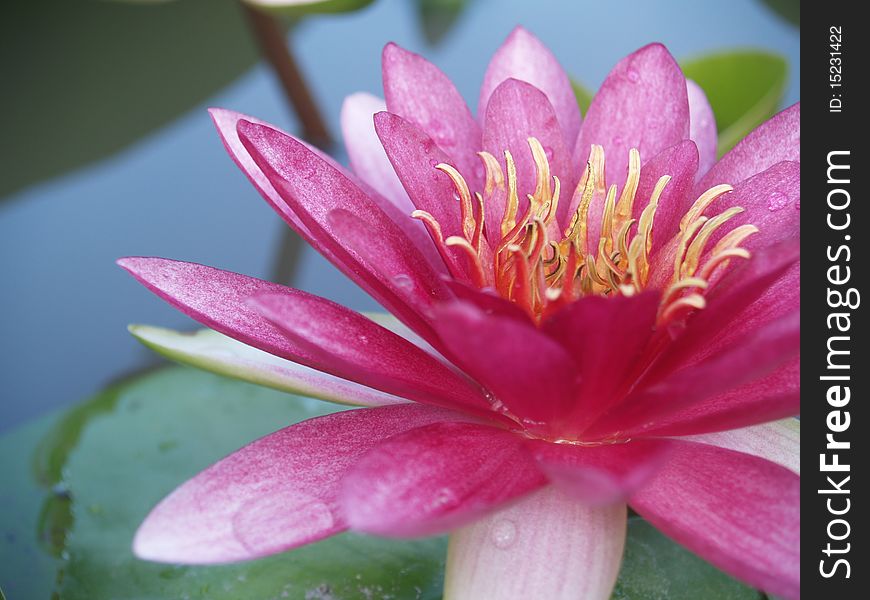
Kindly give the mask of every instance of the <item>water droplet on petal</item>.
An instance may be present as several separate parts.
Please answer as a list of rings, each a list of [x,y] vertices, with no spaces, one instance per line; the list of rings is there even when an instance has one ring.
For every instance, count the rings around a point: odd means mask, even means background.
[[[398,274],[393,277],[393,281],[396,286],[400,288],[405,290],[409,290],[413,288],[413,281],[409,275],[405,274]]]
[[[443,147],[450,146],[453,144],[453,138],[452,133],[449,128],[439,121],[432,121],[429,123],[428,130],[432,137],[437,143]]]
[[[507,549],[513,544],[517,536],[516,526],[513,521],[506,519],[500,519],[492,526],[491,533],[491,538],[494,545],[500,549]]]
[[[640,76],[637,70],[633,68],[629,68],[626,74],[629,81],[633,83],[638,83]]]
[[[554,156],[554,152],[552,147],[546,146],[543,147],[545,155],[548,161],[552,161]]]
[[[767,202],[767,208],[771,211],[777,211],[785,207],[789,204],[789,200],[787,196],[781,192],[775,191],[769,195]]]

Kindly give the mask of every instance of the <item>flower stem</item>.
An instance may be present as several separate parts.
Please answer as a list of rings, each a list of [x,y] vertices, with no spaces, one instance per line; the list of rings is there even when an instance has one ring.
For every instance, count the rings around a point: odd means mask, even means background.
[[[242,9],[247,17],[250,27],[264,57],[269,62],[283,89],[287,99],[291,104],[302,125],[302,137],[321,148],[331,146],[332,140],[324,121],[286,40],[283,29],[276,18],[252,7],[245,2],[241,2]]]
[[[532,598],[545,598],[549,600],[607,600],[610,596],[618,574],[626,536],[626,506],[622,504],[594,507],[581,503],[550,486],[508,508],[454,532],[450,537],[445,578],[444,600],[516,600]]]

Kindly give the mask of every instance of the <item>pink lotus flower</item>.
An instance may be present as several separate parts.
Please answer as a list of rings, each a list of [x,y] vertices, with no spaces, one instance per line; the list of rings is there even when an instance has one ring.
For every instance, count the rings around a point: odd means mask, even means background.
[[[154,509],[135,536],[134,551],[144,559],[186,563],[218,563],[255,558],[306,544],[348,529],[388,536],[417,536],[452,531],[445,590],[448,598],[608,598],[618,573],[629,505],[669,536],[736,577],[769,593],[799,597],[799,441],[794,420],[773,422],[799,413],[799,210],[799,105],[777,114],[715,163],[716,127],[707,100],[661,45],[648,45],[620,61],[603,83],[583,122],[565,72],[540,40],[517,28],[496,53],[485,75],[476,119],[446,76],[424,59],[390,43],[382,55],[386,103],[362,93],[347,98],[341,119],[353,173],[272,125],[223,109],[211,113],[230,155],[277,212],[307,241],[390,311],[399,320],[373,319],[302,291],[209,267],[157,258],[124,258],[120,264],[156,294],[213,330],[188,336],[153,328],[133,328],[141,340],[178,360],[258,382],[367,408],[331,414],[282,429],[238,451],[182,485]]]

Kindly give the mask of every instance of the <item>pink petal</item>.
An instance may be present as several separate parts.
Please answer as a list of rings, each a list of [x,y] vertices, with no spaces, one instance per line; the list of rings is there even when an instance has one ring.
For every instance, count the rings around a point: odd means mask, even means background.
[[[661,177],[666,176],[671,177],[660,197],[653,224],[651,255],[655,254],[678,234],[680,221],[697,198],[691,197],[691,191],[698,172],[699,152],[695,142],[686,140],[664,150],[652,158],[642,166],[634,208],[633,217],[639,219]],[[673,259],[664,262],[664,267],[669,269],[668,276],[672,275]]]
[[[314,356],[306,349],[288,338],[278,329],[247,304],[247,299],[259,293],[293,294],[294,290],[274,283],[202,265],[160,258],[142,257],[129,257],[118,260],[117,264],[126,270],[151,291],[170,304],[195,320],[225,335],[266,352],[297,362],[309,362]]]
[[[603,145],[606,156],[607,183],[621,185],[625,181],[630,148],[638,148],[643,162],[648,160],[663,150],[689,137],[689,110],[685,78],[676,62],[664,46],[651,43],[621,60],[610,73],[593,99],[580,132],[574,155],[574,164],[585,164],[593,144]]]
[[[341,128],[351,167],[357,176],[397,206],[403,214],[410,215],[414,208],[386,155],[375,131],[373,119],[375,114],[387,110],[383,100],[370,94],[359,92],[346,97],[341,110]]]
[[[211,108],[209,112],[225,147],[234,162],[246,175],[263,197],[278,214],[296,231],[307,241],[312,239],[311,234],[305,226],[281,198],[268,178],[256,164],[242,143],[237,132],[238,121],[244,120],[268,126],[275,127],[253,117],[225,109]],[[326,257],[332,260],[326,253]]]
[[[253,158],[270,180],[281,197],[312,233],[317,242],[347,266],[346,273],[391,312],[427,339],[432,335],[425,315],[434,301],[448,299],[451,295],[441,282],[440,275],[381,207],[342,173],[294,139],[268,127],[242,121],[238,124],[240,137]],[[343,207],[352,210],[369,228],[369,238],[382,240],[385,252],[360,260],[358,246],[366,243],[366,239],[347,240],[335,232],[327,217],[331,211]],[[409,280],[412,286],[404,285]]]
[[[566,350],[531,325],[512,318],[487,314],[469,304],[456,302],[442,307],[438,314],[438,330],[444,343],[454,355],[457,365],[492,392],[497,403],[502,403],[511,413],[524,420],[533,428],[535,422],[546,424],[549,433],[559,431],[570,423],[568,417],[576,392],[576,365]]]
[[[799,240],[793,239],[756,251],[749,260],[735,266],[719,280],[706,295],[707,306],[691,318],[684,329],[659,357],[645,376],[645,382],[656,382],[675,370],[694,364],[716,352],[733,346],[736,339],[790,313],[800,305],[800,285],[799,270],[800,248]]]
[[[625,383],[636,379],[634,371],[652,335],[659,303],[659,295],[653,291],[630,297],[619,296],[612,298],[590,296],[569,304],[542,324],[542,331],[561,345],[577,364],[579,378],[577,395],[570,409],[569,419],[575,432],[580,432],[596,418],[621,399],[626,392]]]
[[[655,429],[663,421],[682,411],[690,411],[719,394],[766,376],[785,364],[799,352],[800,329],[799,310],[795,310],[791,314],[738,338],[733,344],[700,362],[675,373],[660,383],[633,393],[609,415],[602,418],[591,427],[587,434],[591,440],[618,431],[622,436],[633,437]]]
[[[504,156],[505,149],[510,151],[516,164],[521,212],[527,204],[526,195],[534,192],[536,184],[536,169],[528,142],[529,137],[536,137],[548,155],[552,175],[558,177],[564,186],[564,193],[568,194],[573,187],[570,171],[570,158],[556,114],[546,95],[532,85],[516,79],[508,79],[500,84],[492,93],[487,105],[484,122],[483,148],[501,161],[503,172],[506,168]],[[495,245],[500,237],[500,225],[504,211],[504,197],[488,204],[486,218],[490,242]],[[563,219],[569,208],[568,203],[560,203],[559,216]]]
[[[742,246],[751,251],[785,240],[795,238],[800,239],[800,162],[781,162],[743,181],[735,187],[733,192],[724,195],[712,204],[706,213],[712,215],[729,207],[736,206],[744,208],[744,212],[740,213],[728,222],[727,231],[747,223],[754,225],[759,229],[759,233],[748,238]],[[709,239],[709,249],[727,232],[721,228]]]
[[[580,127],[581,115],[569,78],[552,53],[537,37],[519,25],[510,34],[491,59],[482,83],[478,108],[478,115],[481,119],[486,113],[488,103],[493,92],[501,83],[511,78],[527,82],[545,93],[557,116],[562,130],[565,135],[565,143],[573,146]]]
[[[529,442],[529,447],[545,473],[553,483],[575,498],[589,504],[602,505],[625,501],[629,495],[638,490],[665,462],[670,452],[671,442],[664,440],[636,440],[625,443],[607,444],[595,446],[586,446],[537,440]]]
[[[444,163],[456,166],[455,161],[434,143],[431,138],[410,122],[394,114],[383,112],[375,115],[374,120],[375,128],[389,159],[415,207],[431,214],[438,222],[443,232],[444,238],[454,235],[462,235],[460,208],[451,179],[446,174],[435,168],[439,164]]]
[[[721,183],[736,185],[746,179],[769,168],[782,161],[800,161],[800,104],[797,103],[779,113],[758,127],[726,154],[700,181],[696,187],[696,192],[700,193],[709,188]]]
[[[534,325],[528,314],[515,303],[500,296],[494,288],[479,289],[455,280],[451,280],[446,283],[454,293],[457,299],[473,305],[482,312],[488,315],[495,315],[513,319],[521,323]]]
[[[341,126],[345,144],[352,169],[359,179],[374,190],[374,194],[368,194],[377,201],[381,198],[386,201],[377,202],[390,217],[414,243],[417,248],[439,272],[445,272],[443,262],[432,244],[428,234],[422,224],[417,220],[409,217],[415,208],[402,185],[383,149],[374,127],[373,118],[375,114],[385,110],[384,101],[367,93],[356,93],[346,98],[342,106],[341,115]]]
[[[526,450],[521,437],[507,431],[470,423],[444,422],[421,427],[393,437],[381,443],[366,455],[349,471],[342,484],[341,501],[344,516],[352,529],[384,536],[409,537],[441,533],[479,517],[508,501],[544,485],[545,479]]]
[[[680,436],[722,431],[794,416],[800,414],[800,358],[796,357],[768,375],[711,397],[702,402],[685,408],[659,420],[645,435],[655,435]]]
[[[791,598],[799,597],[800,567],[800,478],[792,472],[769,461],[738,452],[690,442],[680,443],[667,464],[631,501],[631,506],[663,532],[723,570],[751,585],[770,593]]]
[[[268,293],[258,295],[249,303],[289,338],[307,350],[312,357],[310,366],[368,386],[417,401],[452,408],[490,414],[490,407],[478,386],[452,370],[418,347],[367,318],[338,304],[293,289],[291,293]]]
[[[452,600],[509,599],[513,598],[559,600],[609,600],[616,581],[624,548],[627,523],[625,505],[618,504],[602,507],[593,507],[574,499],[551,485],[504,509],[451,534],[445,577],[445,597]]]
[[[339,412],[293,425],[256,441],[210,467],[177,489],[153,509],[139,529],[134,540],[134,551],[138,557],[152,561],[197,564],[224,563],[262,557],[319,540],[344,530],[347,526],[338,508],[338,485],[346,471],[367,451],[383,439],[413,428],[454,418],[450,412],[419,405],[405,404],[395,406]]]
[[[757,456],[783,466],[800,475],[800,421],[793,417],[738,429],[681,438],[684,441],[694,441]]]
[[[690,119],[690,138],[697,145],[700,157],[698,175],[699,177],[708,172],[716,161],[717,155],[718,139],[717,126],[714,113],[702,88],[692,80],[686,80]]]
[[[455,86],[443,72],[423,57],[390,43],[383,49],[383,81],[387,110],[412,122],[438,144],[440,148],[456,160],[455,166],[470,177],[479,161],[474,154],[480,147],[481,134],[479,126]]]

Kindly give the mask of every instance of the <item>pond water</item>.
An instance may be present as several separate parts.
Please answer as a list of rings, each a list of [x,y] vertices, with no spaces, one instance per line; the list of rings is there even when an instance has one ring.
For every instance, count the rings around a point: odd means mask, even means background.
[[[202,104],[118,154],[71,173],[26,188],[0,201],[0,273],[2,277],[0,324],[0,431],[50,409],[83,399],[113,379],[157,361],[125,332],[127,323],[138,322],[183,328],[193,324],[150,294],[112,263],[123,255],[156,255],[195,261],[260,277],[272,275],[283,226],[226,156],[204,109],[209,105],[223,106],[252,114],[294,131],[297,127],[269,70],[260,64]],[[292,44],[332,130],[338,136],[338,115],[343,97],[358,90],[380,93],[380,49],[389,40],[423,53],[447,72],[474,108],[478,85],[490,55],[515,24],[521,23],[545,40],[571,74],[595,88],[618,58],[651,41],[663,41],[679,59],[714,50],[744,47],[769,49],[787,57],[791,70],[785,105],[799,100],[799,31],[755,0],[724,2],[681,2],[472,0],[454,27],[437,46],[428,45],[420,30],[414,3],[398,0],[377,0],[371,7],[355,14],[311,19],[295,30]],[[376,305],[312,251],[304,251],[293,285],[362,310]],[[65,110],[59,97],[56,110]]]

